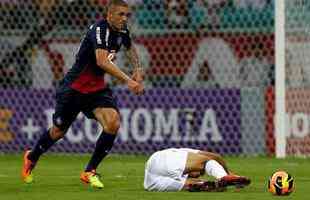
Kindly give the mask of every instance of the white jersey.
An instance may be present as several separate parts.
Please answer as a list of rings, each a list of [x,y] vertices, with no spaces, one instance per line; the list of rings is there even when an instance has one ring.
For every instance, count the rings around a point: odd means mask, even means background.
[[[184,174],[187,158],[187,154],[190,152],[196,153],[200,151],[199,150],[184,148],[171,148],[155,152],[148,160],[145,167],[144,188],[149,191],[177,191],[182,190],[183,187],[187,178],[187,174]]]

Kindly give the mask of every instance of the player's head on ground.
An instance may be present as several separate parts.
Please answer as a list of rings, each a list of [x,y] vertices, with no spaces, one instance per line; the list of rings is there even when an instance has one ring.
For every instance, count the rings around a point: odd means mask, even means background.
[[[122,30],[126,28],[128,20],[131,15],[131,11],[128,4],[125,0],[110,0],[110,1],[107,6],[107,20],[110,26],[117,30]]]

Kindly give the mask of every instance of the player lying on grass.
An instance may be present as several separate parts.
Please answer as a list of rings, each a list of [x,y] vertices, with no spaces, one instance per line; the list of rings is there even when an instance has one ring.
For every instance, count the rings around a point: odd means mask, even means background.
[[[158,151],[151,155],[147,162],[145,167],[144,188],[149,191],[178,191],[182,190],[193,191],[224,191],[228,185],[229,186],[243,187],[250,184],[250,179],[246,177],[236,175],[229,171],[224,161],[220,155],[214,153],[192,149],[186,148],[170,148],[164,150]],[[207,181],[198,178],[206,173],[215,178],[215,181]]]

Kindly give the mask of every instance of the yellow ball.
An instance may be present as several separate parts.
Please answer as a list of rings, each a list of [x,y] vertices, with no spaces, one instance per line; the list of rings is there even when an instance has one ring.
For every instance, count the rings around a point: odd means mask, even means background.
[[[284,171],[277,171],[269,178],[268,185],[268,191],[275,195],[289,195],[294,189],[294,180],[292,176],[286,172]]]

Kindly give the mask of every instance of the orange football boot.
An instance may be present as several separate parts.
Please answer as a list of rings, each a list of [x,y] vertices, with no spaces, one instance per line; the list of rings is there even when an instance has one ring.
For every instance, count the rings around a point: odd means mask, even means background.
[[[243,176],[233,175],[229,174],[231,175],[227,175],[223,177],[218,181],[223,183],[220,183],[227,186],[236,186],[237,188],[241,188],[246,186],[250,184],[251,182],[252,181],[248,178]]]
[[[101,189],[102,188],[104,187],[103,183],[99,180],[99,174],[97,174],[95,170],[93,170],[89,172],[85,172],[85,171],[81,173],[80,178],[81,181],[86,184],[90,184],[92,187]]]
[[[31,151],[30,150],[26,150],[28,151],[25,151],[23,158],[23,165],[21,175],[22,176],[22,180],[26,183],[31,183],[33,182],[33,178],[32,171],[33,170],[35,166],[35,162],[34,162],[29,159],[28,160],[28,156]]]

